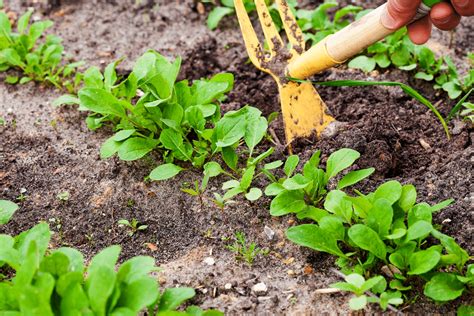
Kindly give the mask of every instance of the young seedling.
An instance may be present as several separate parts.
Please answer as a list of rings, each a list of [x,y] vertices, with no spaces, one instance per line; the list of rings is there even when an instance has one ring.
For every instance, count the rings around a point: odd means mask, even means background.
[[[357,151],[345,148],[337,151],[330,155],[326,164],[326,170],[320,168],[320,158],[321,152],[317,151],[303,167],[302,173],[296,172],[299,164],[299,157],[296,155],[289,156],[283,166],[285,177],[278,179],[269,171],[280,167],[283,163],[279,161],[268,164],[263,167],[264,172],[272,183],[266,187],[265,192],[266,196],[274,196],[270,206],[270,213],[274,216],[282,216],[291,213],[297,213],[297,218],[302,219],[307,218],[316,220],[325,215],[325,211],[321,209],[321,202],[327,193],[329,182],[336,177],[339,173],[353,165],[360,155]],[[374,172],[375,168],[369,168],[349,172],[337,182],[337,188],[340,190],[356,184],[369,176]]]
[[[433,300],[441,302],[453,300],[460,296],[470,285],[470,267],[465,267],[470,257],[467,252],[458,245],[454,239],[440,232],[432,222],[432,214],[451,204],[454,200],[447,200],[432,206],[426,203],[416,203],[417,193],[414,185],[402,185],[396,181],[389,181],[380,185],[375,191],[365,195],[355,189],[356,195],[352,196],[340,190],[333,190],[328,193],[324,201],[324,209],[320,209],[312,219],[318,224],[304,224],[289,228],[286,234],[291,241],[318,251],[326,252],[339,257],[337,262],[346,274],[357,273],[363,275],[376,272],[380,265],[386,266],[393,275],[387,287],[394,291],[408,291],[415,279],[427,281],[424,286],[424,294]],[[370,300],[358,297],[352,304],[361,308]],[[399,294],[390,293],[380,297],[388,302],[392,299],[400,299]],[[439,244],[428,243],[428,238],[439,241]],[[359,290],[364,282],[359,282]],[[357,292],[352,288],[360,297],[362,292]]]
[[[460,115],[464,120],[469,121],[473,124],[474,124],[474,103],[468,102],[466,102],[462,104],[463,108],[461,112],[460,111]]]
[[[365,280],[363,276],[356,273],[345,276],[345,282],[340,282],[332,284],[331,287],[354,293],[356,297],[350,298],[349,305],[352,310],[360,310],[365,308],[368,303],[378,303],[384,312],[389,305],[399,305],[403,303],[402,294],[398,291],[385,291],[387,283],[382,276],[376,276],[369,279]],[[369,291],[376,293],[380,293],[380,297],[365,295]]]
[[[58,197],[56,198],[62,202],[66,202],[68,201],[70,197],[70,193],[68,191],[65,191],[58,193],[56,197]]]
[[[25,188],[21,188],[20,190],[20,194],[16,197],[16,200],[20,202],[23,202],[28,198],[26,194],[27,190]]]
[[[11,68],[19,70],[23,73],[23,77],[11,76],[7,76],[5,81],[10,84],[24,84],[31,81],[47,82],[60,89],[65,88],[72,92],[77,88],[82,79],[82,75],[75,70],[84,63],[63,64],[62,57],[64,49],[60,42],[62,41],[59,37],[52,35],[48,35],[40,42],[44,32],[54,24],[49,20],[30,23],[30,19],[34,11],[30,10],[20,17],[17,23],[16,32],[13,32],[11,23],[8,17],[4,12],[0,12],[0,24],[2,28],[0,55],[0,71],[5,71]]]
[[[188,315],[224,315],[216,310],[205,311],[193,305],[183,309],[181,305],[195,296],[195,290],[191,288],[170,288],[161,290],[156,277],[151,274],[160,270],[156,267],[154,257],[138,256],[117,264],[121,250],[120,246],[111,246],[102,250],[85,263],[83,254],[76,249],[64,247],[57,249],[50,249],[50,241],[52,233],[46,223],[41,223],[17,236],[1,235],[0,253],[7,254],[2,256],[2,270],[8,271],[8,275],[0,279],[0,292],[2,296],[0,307],[0,314],[54,315],[52,311],[57,309],[60,314],[72,313],[77,314],[85,313],[92,315],[120,314],[135,315],[146,314],[150,315],[178,313],[177,309],[183,310]],[[23,293],[29,293],[28,299],[34,299],[34,304],[24,298]],[[64,288],[64,280],[67,280],[68,287]]]
[[[213,203],[220,208],[223,213],[226,205],[235,203],[235,201],[227,199],[224,198],[224,197],[217,193],[213,193],[214,196]]]
[[[130,221],[125,219],[120,219],[118,222],[119,225],[123,226],[128,227],[129,230],[128,234],[131,238],[137,232],[146,230],[148,227],[148,225],[142,225],[139,221],[134,218]]]
[[[225,247],[236,254],[236,259],[245,261],[249,266],[253,265],[255,259],[259,254],[266,255],[269,253],[269,250],[265,250],[260,248],[253,242],[248,245],[246,239],[244,232],[235,232],[235,240],[232,245],[228,245]]]

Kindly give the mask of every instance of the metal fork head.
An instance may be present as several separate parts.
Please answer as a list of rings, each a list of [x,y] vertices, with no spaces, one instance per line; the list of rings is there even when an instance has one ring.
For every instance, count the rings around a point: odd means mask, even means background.
[[[254,65],[261,70],[280,78],[285,76],[284,72],[288,63],[304,52],[305,42],[303,34],[296,21],[287,3],[283,0],[276,0],[277,7],[289,42],[292,46],[288,49],[285,45],[275,25],[274,24],[267,6],[264,0],[254,0],[264,36],[270,50],[267,54],[259,40],[253,27],[244,5],[243,0],[234,0],[235,8],[239,21],[249,57]]]
[[[234,0],[234,4],[248,54],[253,64],[259,69],[271,75],[278,84],[287,144],[291,144],[294,139],[302,137],[308,137],[315,133],[318,137],[326,126],[335,119],[326,113],[327,109],[325,104],[311,83],[297,83],[286,79],[286,69],[288,64],[303,53],[305,49],[305,42],[303,34],[296,21],[287,3],[283,0],[275,0],[290,47],[285,45],[272,19],[264,0],[254,0],[262,29],[270,51],[266,53],[255,32],[242,0]]]

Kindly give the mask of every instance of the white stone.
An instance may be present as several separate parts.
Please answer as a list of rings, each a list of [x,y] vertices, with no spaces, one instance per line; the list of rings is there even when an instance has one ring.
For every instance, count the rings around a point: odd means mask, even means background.
[[[267,287],[265,283],[261,282],[256,284],[252,287],[252,291],[256,293],[266,293],[267,291]]]
[[[215,263],[215,259],[211,257],[207,257],[202,261],[206,264],[210,266],[214,265]]]

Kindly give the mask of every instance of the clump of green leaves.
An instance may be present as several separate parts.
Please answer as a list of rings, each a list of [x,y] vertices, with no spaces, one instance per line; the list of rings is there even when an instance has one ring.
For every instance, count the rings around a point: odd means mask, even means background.
[[[347,148],[343,148],[330,155],[327,161],[325,170],[320,167],[321,152],[318,151],[304,164],[302,173],[296,171],[299,164],[299,157],[296,155],[289,156],[283,167],[285,176],[281,178],[277,178],[268,171],[276,168],[283,164],[281,161],[268,164],[264,167],[264,173],[268,176],[272,183],[266,187],[265,192],[266,196],[274,196],[270,206],[270,213],[274,216],[282,216],[291,213],[296,213],[299,219],[309,218],[314,220],[318,220],[322,217],[326,215],[326,211],[319,207],[327,193],[329,184],[339,173],[353,165],[360,155],[357,151]],[[349,172],[337,182],[336,187],[340,190],[355,184],[368,177],[374,172],[375,168],[368,168]],[[350,214],[343,215],[348,218]]]
[[[158,281],[150,273],[157,271],[154,258],[142,256],[132,258],[117,266],[117,262],[121,250],[119,246],[111,246],[99,252],[86,267],[83,255],[77,250],[73,248],[48,249],[51,233],[46,223],[41,223],[15,237],[7,235],[0,235],[0,268],[6,268],[11,270],[7,277],[2,275],[0,282],[0,314],[54,315],[63,314],[134,315],[147,311],[149,315],[160,315],[174,311],[187,301],[196,295],[193,288],[173,288],[160,290]],[[190,306],[183,313],[187,315],[223,315],[217,311],[204,311],[195,306]]]
[[[334,12],[332,20],[328,11],[338,6],[337,1],[326,1],[312,10],[300,9],[294,10],[297,22],[304,34],[305,40],[313,45],[317,43],[327,36],[333,34],[350,24],[351,21],[350,16],[358,16],[362,11],[361,7],[352,5],[348,5]]]
[[[129,230],[128,234],[131,238],[137,232],[146,230],[148,227],[148,225],[142,225],[137,219],[133,218],[132,219],[131,221],[130,221],[126,219],[120,219],[117,224],[127,227]]]
[[[472,88],[474,81],[474,69],[471,68],[465,76],[461,77],[457,68],[448,56],[437,58],[432,50],[425,46],[416,45],[411,42],[408,36],[406,28],[402,28],[391,35],[387,36],[384,40],[369,46],[363,54],[356,57],[349,62],[348,66],[352,68],[360,69],[366,72],[373,71],[376,67],[387,68],[392,65],[404,71],[416,71],[413,78],[433,82],[434,89],[441,89],[445,91],[451,99],[456,99],[463,93],[467,92]]]
[[[57,199],[63,202],[67,202],[68,201],[70,197],[70,193],[68,191],[64,191],[59,193],[58,193],[56,197],[57,197]]]
[[[163,180],[174,176],[184,169],[172,163],[178,161],[189,162],[196,167],[202,167],[208,158],[222,149],[213,142],[214,130],[209,128],[217,122],[221,115],[218,103],[233,86],[233,76],[229,74],[218,74],[210,79],[195,80],[191,86],[187,80],[176,82],[181,63],[180,57],[171,62],[157,52],[149,51],[140,57],[136,62],[132,72],[127,77],[119,77],[116,72],[116,67],[120,60],[108,65],[103,73],[96,67],[89,68],[84,74],[84,87],[80,89],[77,97],[73,95],[65,95],[56,100],[55,104],[79,104],[79,110],[91,111],[87,123],[90,129],[95,130],[107,123],[113,126],[116,133],[103,144],[100,151],[101,158],[106,159],[117,154],[121,160],[130,161],[139,159],[156,149],[161,153],[165,164],[154,170],[149,177],[153,180]]]
[[[340,282],[332,284],[331,287],[354,293],[356,297],[350,298],[349,305],[352,310],[360,310],[365,308],[368,303],[378,303],[381,308],[385,311],[389,305],[399,305],[403,303],[402,294],[400,291],[386,291],[387,283],[383,276],[375,276],[367,280],[361,275],[357,273],[353,273],[345,276],[345,282]],[[380,294],[379,297],[365,294],[369,292]]]
[[[112,125],[116,132],[101,146],[100,155],[104,160],[117,154],[120,159],[127,161],[138,160],[154,150],[161,154],[164,162],[150,173],[149,179],[159,181],[174,177],[183,170],[182,163],[187,163],[198,168],[204,167],[204,176],[203,183],[194,189],[185,189],[187,193],[199,196],[206,187],[210,178],[225,174],[233,178],[243,177],[239,184],[239,192],[232,186],[233,196],[226,195],[226,199],[243,192],[250,199],[257,199],[262,193],[250,186],[257,164],[273,153],[273,148],[255,157],[256,147],[265,137],[268,125],[267,120],[258,109],[246,106],[237,111],[230,111],[221,117],[219,104],[233,87],[233,75],[226,73],[216,75],[209,79],[196,80],[191,84],[186,80],[176,82],[181,63],[179,58],[172,62],[156,52],[150,50],[137,60],[132,72],[126,77],[117,77],[116,67],[120,60],[108,65],[103,73],[96,67],[89,68],[84,74],[84,86],[77,95],[65,95],[56,100],[55,104],[79,104],[79,109],[92,112],[87,119],[88,127],[94,130],[106,124]],[[226,173],[217,162],[207,162],[216,155],[220,155],[227,166],[234,174]],[[243,161],[245,167],[239,167]]]
[[[236,259],[245,261],[249,265],[253,264],[256,257],[261,254],[266,255],[268,254],[268,250],[260,249],[262,248],[257,247],[256,243],[252,242],[253,243],[248,244],[244,233],[242,232],[235,232],[235,242],[231,245],[227,245],[229,246],[225,247],[236,254]]]
[[[432,224],[432,214],[451,204],[454,200],[447,200],[432,206],[426,203],[416,203],[417,193],[413,185],[402,185],[396,181],[388,181],[369,194],[363,194],[357,191],[355,197],[337,189],[329,192],[324,201],[324,209],[320,209],[318,216],[313,218],[318,224],[305,224],[292,227],[287,231],[287,237],[294,242],[312,249],[329,253],[339,257],[338,264],[346,274],[357,273],[364,275],[377,274],[381,266],[386,266],[393,272],[388,287],[391,291],[408,291],[415,278],[426,281],[424,288],[424,294],[435,301],[442,302],[453,300],[460,296],[472,283],[472,265],[465,266],[470,257],[467,252],[458,245],[453,238],[442,233]],[[428,242],[428,238],[439,241],[435,244]]]
[[[0,225],[2,225],[7,224],[10,220],[11,218],[18,209],[18,205],[10,201],[6,200],[0,200]]]
[[[81,81],[82,75],[75,70],[83,63],[77,63],[65,64],[61,61],[64,50],[60,38],[54,35],[48,35],[41,41],[44,32],[53,25],[53,22],[48,20],[35,22],[30,24],[30,19],[34,11],[30,10],[20,17],[17,23],[16,32],[13,31],[11,23],[8,17],[4,12],[0,12],[0,71],[5,71],[11,68],[19,70],[23,73],[23,77],[9,76],[6,78],[6,82],[11,84],[20,83],[22,84],[30,81],[45,82],[51,83],[58,88],[65,88],[72,92],[76,89]]]

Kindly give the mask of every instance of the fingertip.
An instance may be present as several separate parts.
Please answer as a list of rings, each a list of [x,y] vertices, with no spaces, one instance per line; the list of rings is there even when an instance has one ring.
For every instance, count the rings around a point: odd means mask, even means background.
[[[410,22],[416,14],[416,10],[421,2],[421,0],[388,0],[386,8],[381,17],[381,21],[384,26],[389,29],[398,29],[403,26]]]
[[[461,17],[454,9],[451,5],[445,2],[441,2],[441,3],[434,5],[430,13],[430,18],[433,23],[438,29],[445,30],[450,30],[454,28],[459,24]]]
[[[408,26],[408,34],[411,41],[415,44],[420,45],[426,43],[429,39],[431,35],[432,25],[430,19],[427,17],[425,17],[421,19],[417,21],[416,21]]]
[[[474,14],[474,0],[451,0],[451,2],[456,12],[462,16],[473,16]]]

